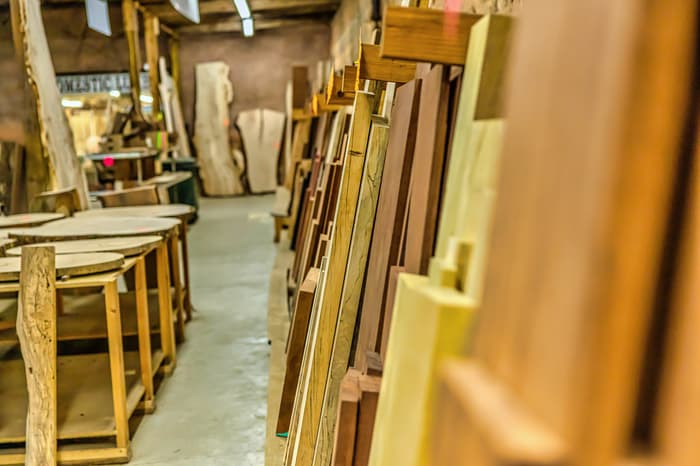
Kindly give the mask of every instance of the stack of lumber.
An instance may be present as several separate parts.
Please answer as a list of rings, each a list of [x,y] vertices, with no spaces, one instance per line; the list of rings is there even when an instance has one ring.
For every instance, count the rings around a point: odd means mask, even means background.
[[[287,438],[285,466],[564,464],[587,465],[638,464],[661,458],[663,465],[690,465],[699,462],[690,436],[683,433],[700,421],[699,397],[689,388],[697,383],[697,351],[693,342],[697,232],[697,109],[692,88],[698,4],[675,2],[675,14],[656,0],[643,5],[624,2],[637,20],[629,22],[626,14],[606,16],[606,2],[596,0],[586,6],[534,5],[522,20],[500,15],[445,14],[427,9],[389,7],[385,15],[381,45],[361,44],[359,60],[343,74],[331,73],[328,89],[351,93],[352,107],[316,106],[308,139],[315,141],[310,166],[299,176],[300,196],[291,202],[293,264],[289,272],[293,315],[276,433]],[[547,27],[553,14],[567,27]],[[672,87],[673,75],[684,76]],[[524,24],[514,35],[516,21]]]

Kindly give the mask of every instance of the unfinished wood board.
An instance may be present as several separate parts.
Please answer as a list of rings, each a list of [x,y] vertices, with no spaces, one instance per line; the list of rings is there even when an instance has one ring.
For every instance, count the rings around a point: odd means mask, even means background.
[[[691,69],[697,46],[697,2],[668,1],[622,2],[611,12],[609,2],[598,0],[580,4],[531,4],[514,40],[507,126],[482,307],[469,351],[500,393],[563,441],[566,455],[562,462],[575,466],[620,464],[635,442],[634,428],[643,364],[652,328],[649,322],[656,311],[668,312],[668,265],[673,265],[676,212],[671,206],[683,205],[680,181],[686,177],[690,134],[683,128],[695,83]],[[471,434],[458,440],[471,447],[467,456],[454,456],[453,464],[488,465],[496,460],[477,433],[487,426],[470,422]],[[553,17],[558,18],[560,28],[547,27]],[[651,449],[660,444],[653,437],[647,445]],[[567,44],[565,51],[556,44]]]
[[[58,357],[58,436],[59,440],[107,437],[115,436],[116,428],[114,419],[108,354],[96,354],[94,355],[62,356]],[[24,374],[25,370],[23,360],[0,361],[0,371],[3,375],[0,379],[0,404],[4,407],[0,412],[0,443],[20,443],[25,440],[27,403],[27,390]],[[127,392],[127,414],[134,412],[144,392],[139,375],[139,361],[138,354],[134,352],[125,352],[124,357]]]
[[[339,402],[337,408],[337,424],[335,427],[335,434],[334,443],[332,447],[332,458],[330,464],[333,466],[353,466],[354,457],[356,434],[358,423],[359,406],[360,402],[359,378],[361,374],[354,369],[350,369],[342,379],[339,389]]]
[[[415,78],[416,72],[416,63],[412,61],[398,60],[387,58],[382,58],[380,52],[380,46],[372,44],[363,43],[360,46],[359,58],[357,63],[359,76],[360,79],[391,82],[402,84]]]
[[[277,422],[276,433],[281,434],[288,432],[290,423],[294,400],[298,385],[304,349],[308,333],[311,311],[319,279],[320,269],[312,268],[298,290],[287,346],[286,357],[286,368],[280,402],[279,414]]]
[[[56,279],[55,254],[51,248],[39,246],[25,249],[21,258],[21,282],[18,301],[17,331],[22,357],[24,361],[28,401],[26,420],[27,426],[26,465],[57,465],[57,458],[57,366],[56,323],[57,319],[56,304]]]
[[[76,213],[75,218],[96,217],[136,217],[175,218],[184,218],[192,216],[195,212],[195,208],[187,204],[160,204],[156,205],[135,206],[119,207],[111,207],[99,209],[92,209]]]
[[[25,227],[37,226],[46,223],[64,218],[66,215],[59,213],[28,213],[26,214],[20,214],[5,216],[0,216],[0,228]]]
[[[374,466],[397,464],[408,466],[422,466],[427,464],[427,436],[432,420],[436,372],[441,362],[446,358],[460,353],[475,309],[474,303],[465,295],[454,290],[431,286],[428,278],[409,274],[401,274],[399,282],[382,382],[381,392],[378,404],[369,465]]]
[[[85,209],[89,205],[86,178],[74,148],[73,138],[61,101],[61,96],[57,87],[55,73],[45,33],[39,0],[17,0],[14,4],[18,9],[16,17],[19,21],[17,33],[29,88],[36,103],[37,121],[41,144],[41,150],[50,173],[51,189],[77,188],[80,197],[81,208]]]
[[[381,322],[381,344],[379,350],[380,359],[385,359],[390,335],[390,328],[398,285],[399,274],[407,272],[404,266],[390,266],[389,278],[387,284],[387,296],[384,311],[383,318]]]
[[[300,446],[292,464],[296,466],[311,465],[318,433],[324,393],[326,385],[345,274],[361,181],[366,155],[370,126],[370,117],[373,95],[359,91],[356,95],[346,155],[335,212],[333,229],[329,249],[329,261],[326,286],[320,308],[320,315],[315,343],[316,349],[311,355],[310,366],[310,378],[305,408],[302,413],[303,421],[299,432]]]
[[[419,62],[439,63],[449,65],[464,65],[466,55],[469,44],[469,36],[471,28],[482,16],[456,12],[450,12],[426,8],[406,8],[394,6],[389,6],[384,12],[382,28],[381,57],[401,59]]]
[[[151,250],[163,241],[163,238],[159,236],[138,236],[136,237],[126,237],[65,241],[52,242],[33,244],[30,246],[50,246],[54,248],[56,254],[99,253],[103,253],[107,252],[120,254],[126,257],[139,255]],[[20,256],[23,247],[16,247],[6,251],[7,256]]]
[[[378,330],[385,301],[386,283],[390,266],[398,264],[400,238],[402,233],[406,210],[415,142],[418,107],[420,96],[420,81],[411,81],[397,89],[385,164],[385,172],[392,175],[383,178],[377,207],[375,227],[373,231],[367,266],[367,283],[372,283],[371,287],[366,288],[360,309],[361,320],[354,363],[355,368],[364,368],[364,356],[367,351],[376,351]]]
[[[447,131],[450,91],[448,69],[442,65],[436,65],[422,80],[415,149],[413,159],[410,194],[410,210],[408,214],[405,243],[405,266],[408,273],[427,274],[429,261],[432,255],[436,236],[447,144]]]
[[[121,254],[111,253],[84,253],[82,254],[75,254],[61,255],[56,257],[56,273],[58,277],[80,275],[86,275],[120,268],[124,262],[124,258]],[[21,257],[5,257],[0,259],[0,281],[16,281],[20,279],[21,263]]]
[[[359,378],[360,399],[354,461],[352,466],[367,466],[369,463],[369,458],[378,402],[381,383],[381,377],[363,374]]]
[[[304,66],[292,66],[292,108],[297,109],[302,109],[305,107],[309,90],[308,67]]]
[[[246,157],[246,174],[251,192],[256,193],[262,193],[273,192],[277,185],[277,176],[278,160],[281,148],[285,124],[285,117],[284,113],[268,109],[253,109],[239,112],[236,123],[240,133]]]
[[[364,286],[369,244],[374,224],[387,147],[389,129],[386,125],[372,124],[363,175],[346,268],[345,279],[341,295],[339,315],[332,348],[331,361],[324,396],[320,429],[316,445],[316,464],[328,464],[336,423],[335,417],[338,410],[338,396],[340,384],[349,366],[351,349],[357,320],[360,301]]]
[[[240,169],[234,165],[229,139],[230,118],[229,113],[229,106],[233,99],[232,85],[229,79],[229,67],[223,62],[200,63],[195,66],[196,78],[196,112],[194,143],[196,147],[203,187],[205,194],[213,196],[242,194],[244,190],[240,177],[242,173]]]
[[[96,217],[94,218],[73,218],[61,220],[33,228],[23,229],[13,229],[8,232],[9,237],[25,242],[39,242],[129,236],[169,235],[174,229],[180,226],[180,220],[167,218],[133,217]]]
[[[311,131],[311,119],[306,119],[295,123],[291,151],[290,159],[288,164],[285,168],[285,173],[284,186],[291,191],[293,189],[294,173],[294,167],[303,159],[308,144]]]

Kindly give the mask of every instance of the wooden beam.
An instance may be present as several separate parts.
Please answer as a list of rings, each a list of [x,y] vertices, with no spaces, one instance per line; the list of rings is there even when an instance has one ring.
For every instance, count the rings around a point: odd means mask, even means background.
[[[25,367],[28,393],[27,431],[25,464],[29,466],[48,466],[57,464],[57,349],[56,338],[57,330],[55,253],[53,247],[29,247],[22,248],[20,280],[20,286],[16,327]]]
[[[134,108],[141,115],[139,71],[141,66],[141,57],[139,40],[138,14],[134,0],[122,0],[122,12],[124,27],[124,32],[127,40],[129,57],[129,72],[131,88],[131,94]]]
[[[181,73],[180,50],[180,43],[179,38],[171,37],[168,42],[170,58],[172,78],[176,89],[178,93],[178,97],[182,95]]]
[[[206,34],[217,33],[240,32],[242,28],[240,19],[237,17],[209,24],[191,25],[183,26],[176,29],[177,32],[184,35],[189,34]],[[310,19],[275,19],[255,18],[255,30],[261,30],[311,25],[317,25],[318,21]]]
[[[408,8],[388,6],[383,17],[381,52],[381,57],[452,65],[464,65],[469,42],[469,36],[472,26],[480,19],[481,15],[453,12],[423,8]]]
[[[349,97],[354,96],[355,92],[358,87],[358,71],[357,67],[353,66],[345,66],[343,72],[342,79],[341,88],[343,95]]]
[[[360,79],[390,82],[403,83],[407,82],[415,77],[416,69],[416,63],[412,61],[399,60],[381,57],[380,46],[376,45],[363,43],[360,47],[359,57],[357,62],[358,71]]]
[[[148,12],[144,14],[144,37],[146,52],[146,60],[149,67],[148,71],[149,77],[150,91],[152,99],[152,121],[157,122],[160,111],[159,74],[159,68],[158,64],[159,54],[159,42],[158,38],[160,29],[158,17]]]

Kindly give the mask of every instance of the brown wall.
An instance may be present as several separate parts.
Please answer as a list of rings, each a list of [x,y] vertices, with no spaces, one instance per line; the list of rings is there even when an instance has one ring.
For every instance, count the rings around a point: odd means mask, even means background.
[[[231,114],[233,123],[239,111],[254,108],[268,108],[284,112],[286,83],[291,77],[291,65],[314,65],[317,61],[329,58],[329,26],[324,24],[258,31],[252,39],[246,39],[235,33],[182,36],[181,44],[182,82],[183,93],[182,100],[185,118],[191,130],[193,126],[195,89],[195,67],[197,63],[220,60],[228,64],[231,70],[229,78],[233,84],[234,96]]]

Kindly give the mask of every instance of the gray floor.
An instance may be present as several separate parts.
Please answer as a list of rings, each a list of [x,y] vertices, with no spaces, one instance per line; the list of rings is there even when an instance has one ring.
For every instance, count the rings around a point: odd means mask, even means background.
[[[144,418],[133,439],[133,465],[204,466],[256,466],[264,464],[265,425],[269,352],[266,321],[269,276],[276,251],[271,239],[273,230],[269,214],[273,201],[272,195],[229,199],[201,199],[200,220],[190,231],[190,257],[193,287],[193,302],[197,311],[194,319],[187,327],[187,342],[178,348],[178,366],[173,376],[164,383],[157,395],[157,408],[154,414]]]

